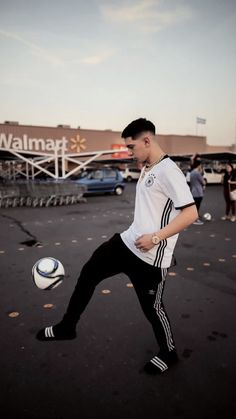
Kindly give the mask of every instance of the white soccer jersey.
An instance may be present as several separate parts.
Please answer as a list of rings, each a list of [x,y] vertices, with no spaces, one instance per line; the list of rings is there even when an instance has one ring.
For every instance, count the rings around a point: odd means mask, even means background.
[[[135,209],[133,222],[129,228],[121,234],[121,238],[126,245],[133,253],[146,262],[157,267],[166,268],[170,267],[176,242],[178,238],[178,234],[162,241],[147,252],[142,252],[136,248],[134,242],[142,235],[157,232],[171,222],[171,220],[177,216],[181,209],[195,204],[194,200],[184,175],[175,163],[166,155],[164,158],[142,177],[143,171],[137,184],[136,189]]]

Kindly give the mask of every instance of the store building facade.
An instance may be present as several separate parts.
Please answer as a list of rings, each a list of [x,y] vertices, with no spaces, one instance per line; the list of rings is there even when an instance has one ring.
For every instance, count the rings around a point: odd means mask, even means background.
[[[27,160],[27,155],[36,157],[43,156],[57,155],[69,157],[64,163],[64,169],[73,168],[76,160],[84,161],[92,154],[97,152],[100,160],[110,158],[114,160],[128,157],[127,153],[124,149],[125,145],[124,141],[121,137],[121,132],[109,130],[97,130],[76,128],[72,128],[67,125],[59,125],[55,127],[21,125],[17,122],[6,121],[0,125],[0,160],[4,160],[8,156],[12,155],[12,158],[20,160],[21,158]],[[158,134],[158,141],[162,149],[170,155],[189,155],[199,153],[213,152],[220,151],[234,151],[232,147],[217,147],[208,145],[206,137],[202,136],[186,135],[168,135]],[[115,151],[109,155],[109,151]],[[107,153],[101,154],[102,150]]]

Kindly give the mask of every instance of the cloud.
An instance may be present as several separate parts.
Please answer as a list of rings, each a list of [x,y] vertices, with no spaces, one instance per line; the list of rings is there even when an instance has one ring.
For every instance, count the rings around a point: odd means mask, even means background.
[[[96,65],[100,64],[105,61],[109,58],[114,55],[116,50],[114,49],[109,49],[83,58],[80,61],[81,63],[89,65]]]
[[[55,66],[61,66],[63,63],[63,61],[54,55],[50,53],[45,49],[36,44],[29,41],[23,37],[17,34],[3,30],[0,30],[0,36],[2,36],[6,38],[9,38],[14,40],[22,45],[26,46],[29,50],[31,54],[38,57],[44,61],[51,64]]]
[[[52,65],[55,67],[59,67],[68,66],[76,64],[96,65],[100,64],[115,54],[116,49],[114,48],[112,49],[108,47],[103,48],[93,45],[93,49],[102,49],[102,51],[88,55],[84,54],[84,58],[72,59],[68,60],[63,57],[63,51],[61,51],[60,57],[54,53],[53,54],[49,51],[36,44],[29,41],[24,37],[18,34],[4,30],[0,30],[0,36],[11,39],[15,41],[28,48],[31,54]],[[76,57],[78,56],[78,50],[74,49],[70,51],[70,55]],[[81,56],[81,51],[79,53]]]
[[[192,16],[193,12],[189,6],[176,5],[171,9],[165,9],[161,8],[161,0],[139,0],[130,5],[116,6],[118,5],[105,4],[101,6],[101,12],[103,17],[108,21],[116,23],[133,25],[142,31],[151,32],[155,32],[163,29],[180,21],[188,19]]]

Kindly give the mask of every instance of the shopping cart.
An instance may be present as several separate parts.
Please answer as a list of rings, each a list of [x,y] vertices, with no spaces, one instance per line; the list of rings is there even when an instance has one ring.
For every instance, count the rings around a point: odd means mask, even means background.
[[[21,206],[36,207],[64,205],[76,204],[82,202],[87,202],[83,195],[86,191],[86,187],[83,185],[79,185],[69,181],[29,181],[25,181],[5,182],[0,184],[0,207],[6,208],[11,207]]]

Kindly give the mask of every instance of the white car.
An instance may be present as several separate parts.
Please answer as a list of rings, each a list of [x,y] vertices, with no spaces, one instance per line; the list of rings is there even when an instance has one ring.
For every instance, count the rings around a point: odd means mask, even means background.
[[[126,182],[131,182],[133,180],[138,180],[140,176],[140,169],[136,168],[127,168],[123,170],[121,170],[121,174],[122,174],[124,180],[128,181]]]
[[[203,176],[205,181],[205,184],[220,184],[222,180],[222,174],[216,171],[212,168],[208,167],[209,168],[204,168]],[[187,182],[190,183],[190,172],[187,172],[186,177]]]
[[[209,168],[204,168],[204,172],[203,176],[206,183],[207,184],[220,184],[222,180],[222,174],[216,171],[212,168],[208,167]]]

